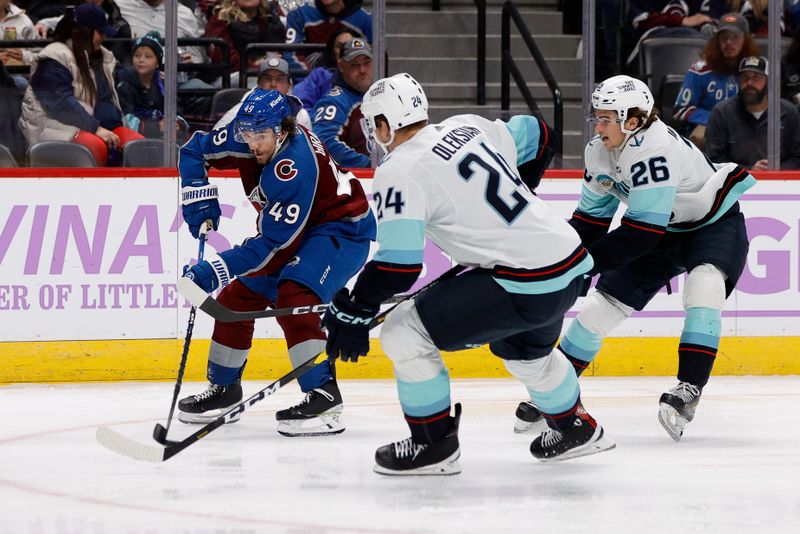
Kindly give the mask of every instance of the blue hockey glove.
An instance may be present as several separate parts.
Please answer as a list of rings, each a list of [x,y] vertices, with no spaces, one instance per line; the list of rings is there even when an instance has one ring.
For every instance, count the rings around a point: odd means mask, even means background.
[[[328,329],[326,351],[329,357],[334,358],[341,357],[342,361],[350,361],[357,362],[359,356],[366,356],[369,351],[369,337],[370,323],[378,311],[378,307],[354,302],[351,298],[347,289],[343,287],[334,297],[322,319],[322,326]]]
[[[189,185],[181,188],[181,195],[182,211],[183,217],[188,226],[193,237],[198,238],[200,227],[204,221],[209,220],[214,230],[218,229],[221,211],[218,199],[218,189],[216,185],[210,184],[202,185]]]
[[[230,283],[231,279],[227,266],[220,256],[215,256],[207,260],[202,261],[193,266],[184,265],[183,276],[191,280],[208,294]]]

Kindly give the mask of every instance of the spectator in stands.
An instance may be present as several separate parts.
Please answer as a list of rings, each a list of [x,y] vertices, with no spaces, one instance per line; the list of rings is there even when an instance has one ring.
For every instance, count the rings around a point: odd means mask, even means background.
[[[756,36],[761,36],[766,37],[769,31],[768,24],[768,0],[730,0],[731,10],[741,13],[748,22],[750,33]],[[785,30],[784,13],[782,12],[780,16],[780,28],[782,34]]]
[[[365,138],[360,123],[361,117],[360,106],[365,92],[373,82],[372,51],[370,46],[363,38],[353,38],[345,43],[338,64],[338,70],[334,77],[333,86],[326,96],[318,101],[313,119],[314,131],[326,146],[332,157],[343,167],[358,168],[371,167]]]
[[[740,63],[739,94],[717,105],[712,112],[708,124],[706,153],[713,162],[734,162],[744,167],[756,170],[764,170],[770,166],[767,157],[768,113],[768,63],[765,57],[752,56],[744,58]],[[800,111],[790,103],[780,99],[780,130],[781,134],[780,159],[780,169],[800,169]]]
[[[240,67],[240,59],[247,45],[254,43],[283,43],[285,39],[285,29],[279,17],[276,3],[270,0],[222,0],[221,4],[214,9],[213,13],[206,26],[206,37],[219,37],[226,41],[230,48],[230,70],[232,74],[232,84],[237,86]],[[209,55],[212,62],[222,62],[222,51],[217,48],[212,48]],[[257,68],[265,53],[258,56],[254,55],[248,58],[249,65],[253,68]]]
[[[132,37],[137,38],[145,35],[154,29],[163,35],[165,30],[165,9],[164,0],[115,0],[123,16],[131,26]],[[197,38],[202,36],[203,32],[192,10],[182,4],[177,4],[177,14],[178,38]],[[206,59],[203,50],[197,47],[186,47],[185,54],[181,54],[180,61],[185,62],[203,63]]]
[[[18,163],[24,159],[26,150],[25,140],[20,131],[18,125],[20,114],[22,93],[15,82],[5,68],[4,64],[0,60],[0,145],[7,147]]]
[[[71,3],[77,5],[84,3],[94,3],[101,7],[105,12],[107,16],[109,24],[117,31],[116,38],[131,39],[131,31],[130,26],[122,16],[119,8],[114,0],[75,0]],[[127,62],[130,56],[130,45],[125,43],[115,43],[107,45],[107,48],[113,52],[118,62]],[[40,19],[37,27],[42,31],[45,36],[53,33],[58,23],[62,20],[63,15]]]
[[[334,31],[327,41],[325,50],[318,57],[315,68],[300,82],[294,87],[294,95],[301,100],[305,109],[311,113],[320,98],[330,91],[333,81],[334,74],[337,68],[337,63],[341,55],[341,51],[345,43],[355,37],[364,38],[357,31],[343,26]]]
[[[73,5],[77,2],[73,0],[15,0],[14,3],[19,7],[24,10],[26,14],[33,22],[37,31],[42,39],[48,38],[48,27],[43,25],[38,24],[41,19],[56,17],[60,17],[64,15],[67,5]]]
[[[88,148],[99,165],[104,166],[109,160],[109,151],[113,154],[112,163],[117,163],[121,148],[129,141],[143,136],[123,126],[122,115],[114,83],[113,74],[116,63],[112,53],[101,45],[103,38],[115,36],[115,31],[108,23],[105,12],[95,4],[88,3],[75,7],[74,18],[66,17],[54,36],[55,41],[41,51],[31,77],[31,81],[24,98],[20,125],[30,145],[47,140],[71,140]]]
[[[0,28],[1,32],[0,39],[7,40],[13,40],[20,39],[31,40],[40,39],[33,23],[23,10],[16,6],[9,0],[0,0]],[[9,66],[26,64],[30,65],[34,57],[32,49],[8,48],[0,48],[0,61]],[[21,91],[24,91],[27,86],[27,80],[21,76],[11,76]]]
[[[782,97],[793,102],[800,107],[800,26],[795,32],[792,40],[786,51],[782,61],[781,72],[782,81],[781,88],[781,93]]]
[[[346,26],[357,29],[366,39],[370,44],[372,40],[372,23],[370,14],[361,7],[362,0],[315,0],[313,4],[307,4],[287,13],[287,23],[286,42],[291,44],[308,43],[322,44],[327,42],[331,34],[339,27]],[[305,54],[287,53],[285,57],[293,69],[304,68],[310,68],[314,65],[307,63]]]
[[[712,108],[720,102],[737,94],[738,90],[738,64],[745,57],[759,55],[759,50],[748,31],[747,21],[738,13],[728,13],[721,18],[716,32],[708,41],[701,55],[701,60],[694,64],[687,73],[674,105],[674,117],[685,135],[700,148],[704,147],[706,125]]]
[[[700,37],[712,32],[715,20],[723,15],[728,9],[726,0],[645,0],[629,0],[627,15],[630,26],[635,30],[637,44],[626,62],[631,66],[638,54],[639,43],[647,37],[679,36],[694,37]]]
[[[163,137],[164,101],[165,90],[164,85],[163,58],[164,54],[163,39],[157,31],[153,31],[134,41],[131,66],[116,71],[117,83],[117,90],[124,119],[128,127],[148,138],[159,138]],[[177,142],[182,143],[187,140],[189,127],[185,120],[180,115],[177,119]]]
[[[312,125],[308,111],[303,108],[300,100],[291,94],[292,88],[292,82],[289,73],[289,66],[284,58],[273,58],[261,60],[257,82],[257,87],[266,90],[276,90],[285,96],[291,110],[291,114],[295,116],[297,124],[305,127],[311,131]],[[216,130],[232,121],[238,112],[243,101],[254,91],[250,90],[246,93],[238,104],[226,112],[217,122],[213,129]]]

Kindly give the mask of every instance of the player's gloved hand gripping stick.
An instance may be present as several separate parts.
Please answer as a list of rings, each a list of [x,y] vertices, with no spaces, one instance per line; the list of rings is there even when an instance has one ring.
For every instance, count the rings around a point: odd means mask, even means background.
[[[315,355],[285,375],[235,406],[215,420],[209,423],[179,442],[167,441],[166,447],[155,446],[138,442],[126,437],[107,427],[99,427],[96,433],[96,438],[99,443],[108,449],[119,454],[138,460],[159,463],[165,461],[206,436],[232,419],[237,417],[253,405],[275,392],[313,367],[316,359],[320,355]],[[439,277],[416,291],[405,296],[404,300],[414,298],[423,291],[440,281],[453,278],[467,268],[461,265],[456,265]],[[374,317],[370,322],[369,329],[373,328],[383,323],[386,317],[397,305],[390,308]]]
[[[181,387],[189,350],[197,308],[192,305],[186,330],[186,334],[182,353],[172,400],[167,421],[166,428],[157,422],[153,431],[153,438],[158,442],[162,444],[168,444],[167,435],[173,417],[175,408]],[[202,263],[204,254],[204,250],[209,230],[212,224],[210,219],[201,223],[198,232],[199,245],[197,261]]]

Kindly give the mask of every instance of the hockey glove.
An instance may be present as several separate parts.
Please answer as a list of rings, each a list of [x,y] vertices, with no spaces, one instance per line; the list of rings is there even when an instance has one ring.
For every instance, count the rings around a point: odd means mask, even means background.
[[[181,187],[181,193],[182,211],[183,217],[186,222],[193,237],[198,238],[200,227],[204,221],[209,220],[214,230],[218,229],[219,222],[221,215],[221,211],[218,199],[218,189],[216,185],[208,184],[202,185],[192,185]]]
[[[327,337],[326,351],[329,357],[334,358],[341,357],[342,361],[350,361],[357,362],[359,356],[366,356],[369,350],[369,337],[370,323],[378,311],[378,306],[361,304],[352,300],[347,289],[343,287],[334,297],[322,319],[322,326],[327,329]]]
[[[183,276],[191,280],[208,294],[230,283],[231,279],[227,266],[222,258],[215,256],[207,260],[202,261],[193,266],[184,266]]]

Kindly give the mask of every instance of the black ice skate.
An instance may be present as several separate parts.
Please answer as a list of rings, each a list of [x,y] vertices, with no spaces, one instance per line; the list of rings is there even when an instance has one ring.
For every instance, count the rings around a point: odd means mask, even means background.
[[[229,385],[223,386],[215,384],[210,384],[207,390],[199,394],[190,396],[180,400],[178,405],[179,409],[178,419],[183,423],[196,424],[206,424],[213,421],[241,401],[243,397],[242,388],[239,381]],[[236,417],[228,422],[236,422],[240,418]]]
[[[374,470],[377,474],[400,476],[453,475],[460,473],[461,469],[458,460],[460,456],[460,448],[458,438],[458,429],[461,413],[461,406],[458,402],[455,406],[455,415],[452,419],[452,428],[441,440],[428,444],[415,443],[410,437],[402,441],[383,446],[377,449],[375,456],[376,464]]]
[[[693,420],[696,408],[698,404],[702,389],[687,382],[679,382],[679,384],[667,392],[662,394],[660,398],[660,403],[658,419],[661,424],[671,437],[677,442],[681,439],[685,425],[689,422]]]
[[[519,405],[516,411],[516,421],[514,427],[514,432],[522,434],[532,434],[537,435],[547,430],[547,423],[542,414],[531,401],[522,401]]]
[[[604,435],[603,428],[580,406],[572,428],[564,432],[553,429],[549,429],[531,443],[530,450],[533,456],[543,462],[564,460],[593,454],[612,449],[617,445]]]
[[[342,398],[335,380],[331,380],[317,388],[308,392],[303,400],[297,405],[277,412],[278,432],[282,435],[290,437],[303,436],[318,436],[338,434],[346,430],[340,418],[343,407]]]

